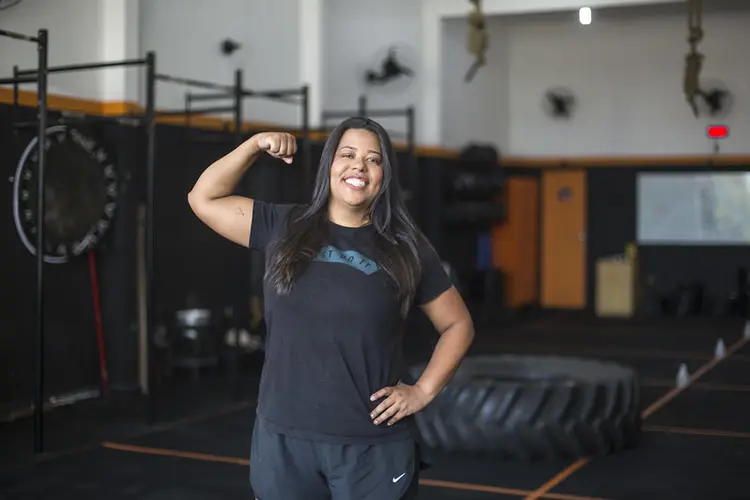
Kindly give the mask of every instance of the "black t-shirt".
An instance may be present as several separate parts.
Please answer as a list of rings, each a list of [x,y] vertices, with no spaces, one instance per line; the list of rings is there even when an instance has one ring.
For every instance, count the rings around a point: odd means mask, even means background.
[[[369,415],[381,401],[370,402],[370,395],[383,387],[396,385],[404,373],[402,347],[405,322],[385,272],[370,258],[375,229],[372,225],[356,228],[343,227],[330,222],[329,240],[303,274],[298,277],[290,294],[279,296],[264,279],[265,317],[267,332],[265,359],[260,386],[258,413],[272,430],[296,437],[339,443],[370,443],[412,437],[413,425],[412,418],[407,418],[390,427],[385,423],[376,426]],[[274,204],[255,200],[249,248],[265,252],[269,244],[286,229],[289,215],[294,206]],[[414,302],[417,306],[437,297],[452,285],[434,249],[421,237],[420,253],[423,271]]]

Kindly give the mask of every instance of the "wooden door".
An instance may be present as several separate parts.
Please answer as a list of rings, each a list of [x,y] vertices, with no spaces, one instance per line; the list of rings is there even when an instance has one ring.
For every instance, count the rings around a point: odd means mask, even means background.
[[[586,172],[582,170],[567,170],[556,172],[544,172],[542,178],[542,247],[541,270],[541,305],[548,308],[569,309],[584,309],[586,304],[586,233],[587,193]]]
[[[540,193],[538,178],[515,176],[508,178],[503,202],[507,205],[508,215],[505,221],[493,228],[492,234],[493,242],[493,265],[505,273],[506,303],[509,308],[517,308],[528,305],[537,305],[539,301],[538,276],[539,270],[539,199]]]

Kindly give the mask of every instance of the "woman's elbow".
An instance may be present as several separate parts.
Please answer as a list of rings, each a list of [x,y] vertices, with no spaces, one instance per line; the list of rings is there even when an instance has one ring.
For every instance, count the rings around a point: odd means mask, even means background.
[[[193,189],[187,193],[187,201],[188,205],[193,212],[198,215],[205,203],[205,200],[201,197],[199,193],[196,193]]]
[[[469,344],[473,343],[475,336],[475,330],[473,321],[470,314],[467,313],[465,317],[460,320],[461,330],[464,334]]]

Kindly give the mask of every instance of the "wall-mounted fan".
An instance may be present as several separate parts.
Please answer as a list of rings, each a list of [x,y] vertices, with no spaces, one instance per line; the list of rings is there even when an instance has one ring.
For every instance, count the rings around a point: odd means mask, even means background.
[[[717,80],[703,80],[700,86],[701,90],[695,101],[697,105],[699,116],[714,118],[724,118],[729,115],[732,109],[733,100],[733,96],[724,83]]]
[[[383,48],[376,52],[369,62],[359,72],[359,84],[361,90],[368,93],[375,92],[400,93],[412,85],[417,75],[417,57],[414,49],[407,45],[397,44]]]
[[[566,120],[571,118],[575,112],[576,104],[576,99],[572,91],[564,87],[554,87],[547,90],[544,95],[543,102],[543,109],[547,115],[555,119]]]

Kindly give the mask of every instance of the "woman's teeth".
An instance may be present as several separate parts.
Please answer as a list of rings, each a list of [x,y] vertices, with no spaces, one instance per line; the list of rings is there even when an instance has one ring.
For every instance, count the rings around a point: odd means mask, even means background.
[[[354,187],[360,188],[365,186],[365,182],[361,179],[355,178],[348,178],[344,181],[348,184]]]

